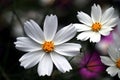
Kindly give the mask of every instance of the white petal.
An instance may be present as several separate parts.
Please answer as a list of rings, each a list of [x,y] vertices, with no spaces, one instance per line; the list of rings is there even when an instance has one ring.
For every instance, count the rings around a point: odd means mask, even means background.
[[[53,63],[49,54],[45,54],[42,59],[38,66],[38,72],[39,76],[43,76],[47,75],[50,76],[52,72],[53,68]]]
[[[24,28],[25,32],[30,38],[39,43],[43,43],[44,39],[44,36],[42,31],[38,24],[32,20],[28,21],[27,20],[24,24]]]
[[[120,56],[117,56],[120,54],[119,50],[112,45],[113,46],[109,46],[108,49],[108,53],[114,62],[115,61],[120,57]]]
[[[102,25],[103,24],[107,22],[109,22],[109,19],[110,21],[112,17],[114,12],[114,8],[112,7],[110,7],[110,8],[106,10],[103,14],[101,21]]]
[[[21,63],[20,65],[24,67],[25,68],[30,68],[36,65],[41,59],[44,54],[42,51],[33,51],[35,52],[30,52],[23,55],[19,60]]]
[[[41,50],[40,44],[37,43],[31,39],[26,37],[18,37],[16,42],[14,43],[16,48],[19,50],[28,52],[29,51],[34,51]]]
[[[119,69],[114,66],[110,66],[112,67],[108,67],[106,71],[109,73],[107,74],[109,74],[113,77],[114,76],[118,73]]]
[[[117,32],[113,32],[112,35],[114,42],[113,44],[112,42],[112,47],[113,45],[114,49],[119,49],[119,50],[115,50],[119,53],[118,56],[119,57],[120,57],[120,44],[117,43],[120,41],[120,38],[119,31]],[[118,27],[119,27],[118,25],[117,30],[119,30]]]
[[[66,56],[75,56],[79,54],[80,54],[81,45],[80,44],[70,43],[63,43],[65,44],[58,45],[56,46],[55,51],[60,54]]]
[[[102,63],[108,66],[115,66],[115,64],[109,57],[101,56],[100,56]]]
[[[93,22],[100,22],[102,13],[101,8],[98,4],[97,7],[95,3],[92,7],[91,14],[91,15]]]
[[[120,79],[120,69],[118,72],[118,76]]]
[[[52,13],[50,16],[46,16],[44,23],[44,32],[45,40],[51,41],[51,39],[52,41],[54,37],[57,30],[58,24],[58,20],[56,15],[52,15]]]
[[[110,27],[105,27],[103,28],[98,32],[104,36],[108,36],[110,33],[110,31],[114,30]]]
[[[54,39],[53,40],[55,45],[58,45],[63,43],[66,42],[74,37],[77,31],[76,31],[75,27],[71,24],[63,28],[57,32]]]
[[[92,20],[89,15],[81,11],[80,13],[79,11],[77,16],[79,21],[89,26],[92,26]]]
[[[51,53],[51,56],[52,60],[59,71],[63,72],[64,74],[66,71],[70,71],[72,68],[68,61],[67,62],[66,58],[56,53]]]
[[[101,39],[101,37],[100,33],[96,32],[92,32],[94,33],[90,36],[90,42],[99,42]]]
[[[115,27],[117,24],[119,20],[119,19],[120,18],[116,17],[111,19],[105,24],[104,25],[104,26],[113,27]]]
[[[86,31],[91,30],[91,27],[89,27],[83,24],[73,24],[73,27],[74,25],[77,30],[77,32]]]
[[[80,33],[77,37],[77,40],[81,40],[84,41],[89,39],[93,32],[89,31],[84,32]]]

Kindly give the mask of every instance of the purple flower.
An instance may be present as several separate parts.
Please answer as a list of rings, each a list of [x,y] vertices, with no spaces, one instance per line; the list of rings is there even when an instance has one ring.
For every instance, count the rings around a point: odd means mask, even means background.
[[[106,53],[107,55],[107,49],[112,42],[113,44],[113,32],[108,36],[106,36],[102,37],[101,41],[97,44],[96,43],[96,47],[100,52],[101,50],[101,53],[105,55]]]
[[[84,80],[88,79],[97,78],[101,72],[106,68],[104,66],[101,62],[100,57],[97,53],[91,53],[93,54],[87,53],[86,55],[85,53],[85,57],[84,55],[80,62],[80,68],[79,72],[82,77],[86,79]]]

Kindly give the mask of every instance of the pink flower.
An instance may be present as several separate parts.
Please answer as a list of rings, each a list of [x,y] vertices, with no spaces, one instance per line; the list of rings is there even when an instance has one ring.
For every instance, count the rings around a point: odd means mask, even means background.
[[[97,44],[96,43],[96,47],[100,52],[101,50],[101,53],[105,55],[106,53],[107,55],[107,49],[112,42],[113,44],[113,31],[112,34],[111,32],[109,36],[106,36],[102,37],[101,41]]]
[[[79,72],[82,77],[86,80],[87,79],[97,78],[99,75],[105,68],[103,64],[101,62],[99,54],[98,54],[95,52],[91,54],[89,53],[85,54],[85,56],[81,59],[80,63],[80,67]]]

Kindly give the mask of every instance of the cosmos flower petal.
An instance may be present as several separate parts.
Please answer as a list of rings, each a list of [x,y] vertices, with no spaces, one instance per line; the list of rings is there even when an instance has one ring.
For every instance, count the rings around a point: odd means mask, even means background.
[[[110,19],[108,23],[104,24],[104,26],[113,27],[115,27],[119,20],[119,18],[117,17]]]
[[[50,76],[52,72],[53,68],[53,63],[51,59],[50,54],[45,54],[38,65],[38,72],[39,76],[45,76],[46,75]]]
[[[85,79],[83,80],[88,80],[93,78],[98,77],[99,74],[95,73],[97,72],[93,72],[91,71],[86,68],[83,68],[79,70],[80,75]]]
[[[66,42],[74,37],[76,33],[76,31],[75,27],[71,24],[63,28],[57,32],[54,39],[53,40],[55,45],[58,45]]]
[[[114,50],[118,52],[116,53],[115,51],[116,55],[117,53],[119,58],[120,56],[120,44],[117,43],[120,41],[119,29],[118,30],[119,27],[120,26],[117,27],[118,31],[119,32],[116,32],[112,33],[112,35],[114,42],[112,46],[114,46],[114,47],[116,50]],[[118,49],[119,50],[117,50],[117,49]]]
[[[77,30],[77,32],[87,31],[91,30],[91,28],[85,25],[81,24],[73,24],[73,27],[74,25]]]
[[[37,43],[31,39],[27,37],[18,37],[16,42],[14,43],[16,48],[19,50],[27,52],[30,51],[34,51],[41,50],[40,46],[41,45]]]
[[[38,24],[32,20],[28,21],[27,20],[24,24],[24,29],[26,34],[33,40],[41,44],[41,42],[42,44],[44,40],[44,36],[42,31]]]
[[[102,63],[103,63],[108,66],[115,66],[115,64],[109,57],[101,56],[100,55],[101,59]]]
[[[28,68],[30,68],[36,65],[40,60],[42,56],[43,54],[44,56],[44,53],[39,51],[33,51],[35,52],[30,52],[23,55],[19,60],[21,63],[20,65],[27,69]]]
[[[95,52],[91,54],[89,52],[86,56],[86,58],[91,58],[87,60],[89,60],[89,61],[88,65],[90,66],[98,65],[102,65],[102,63],[100,59],[100,55],[96,52]],[[87,62],[86,61],[86,63],[87,63]],[[90,63],[91,64],[89,64],[89,63]],[[97,67],[98,66],[96,66],[96,67]]]
[[[92,20],[89,15],[81,11],[80,13],[79,11],[77,17],[79,21],[85,24],[85,25],[92,26]]]
[[[88,66],[88,70],[96,72],[100,72],[99,73],[103,71],[104,69],[103,65],[99,64],[98,61],[94,61],[99,65],[93,65],[92,67]],[[91,63],[92,63],[92,62],[91,61]],[[93,63],[94,63],[94,62],[93,61]]]
[[[58,22],[57,16],[56,15],[52,15],[52,13],[50,16],[46,16],[44,23],[44,32],[45,40],[51,41],[51,39],[52,41],[54,37],[57,30]]]
[[[92,36],[90,36],[90,42],[99,42],[101,38],[101,37],[100,33],[96,32],[93,32]]]
[[[88,31],[80,33],[77,37],[77,40],[82,40],[83,41],[88,40],[93,33],[92,31]]]
[[[66,58],[54,52],[50,54],[53,62],[54,63],[58,70],[64,73],[67,71],[70,71],[72,68],[68,61],[67,62]]]
[[[92,7],[91,14],[91,16],[93,20],[93,22],[99,22],[101,19],[102,14],[101,7],[98,5],[94,4]]]
[[[81,45],[80,44],[72,43],[63,43],[65,44],[58,45],[56,46],[55,51],[56,52],[60,54],[60,55],[69,56],[75,56],[79,54],[80,54]]]
[[[79,71],[80,75],[83,75],[81,76],[85,79],[84,80],[88,80],[92,78],[92,79],[98,77],[101,72],[104,71],[104,66],[101,62],[100,57],[98,53],[94,52],[95,53],[87,53],[81,58],[80,63],[80,70]],[[88,79],[86,79],[86,78],[87,78]]]
[[[114,76],[118,73],[119,69],[114,66],[110,66],[112,67],[108,67],[106,70],[108,73],[109,74],[113,77]]]
[[[101,21],[102,25],[103,24],[109,21],[109,19],[110,21],[113,16],[114,10],[113,6],[112,8],[111,6],[110,8],[106,10],[103,14]]]
[[[117,56],[120,54],[118,49],[113,46],[109,46],[108,49],[108,53],[110,57],[111,57],[113,61],[116,61],[120,56]]]
[[[108,36],[110,33],[110,31],[114,30],[110,27],[106,28],[108,27],[105,28],[102,28],[99,32],[100,34],[104,36]]]
[[[118,72],[118,76],[120,79],[120,69]]]

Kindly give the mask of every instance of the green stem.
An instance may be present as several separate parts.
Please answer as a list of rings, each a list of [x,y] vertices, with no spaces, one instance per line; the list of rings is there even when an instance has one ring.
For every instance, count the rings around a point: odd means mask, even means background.
[[[68,61],[71,62],[72,61],[74,57],[73,57]]]
[[[13,13],[16,17],[22,27],[24,26],[21,20],[17,14],[15,10],[12,10]]]

